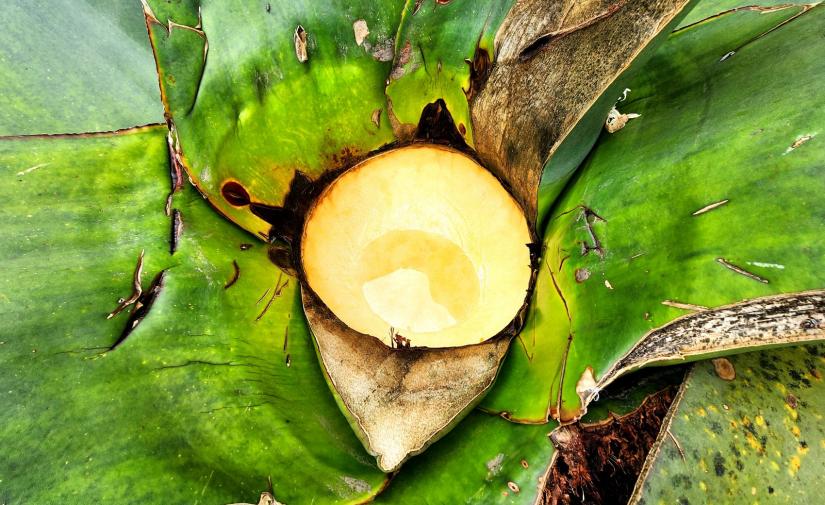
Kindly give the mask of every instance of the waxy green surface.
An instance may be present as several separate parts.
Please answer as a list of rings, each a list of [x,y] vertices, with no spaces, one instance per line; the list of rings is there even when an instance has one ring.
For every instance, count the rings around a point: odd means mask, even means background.
[[[423,454],[409,461],[393,479],[388,489],[377,497],[376,503],[396,504],[417,503],[514,504],[533,504],[539,494],[552,459],[554,448],[548,437],[555,425],[517,425],[477,411],[472,413],[449,434],[437,442]]]
[[[635,503],[651,505],[661,503],[772,503],[783,504],[818,503],[823,493],[819,487],[825,455],[825,425],[822,420],[825,409],[825,347],[808,346],[776,351],[743,354],[730,359],[737,373],[734,381],[724,381],[717,376],[710,361],[698,364],[686,382],[684,396],[673,406],[672,421],[668,428],[673,438],[666,434],[660,435],[660,448],[649,456],[650,471],[637,486]],[[678,441],[682,454],[673,440]]]
[[[233,2],[216,1],[188,2],[170,6],[161,0],[148,2],[159,22],[150,22],[150,32],[155,51],[165,105],[176,126],[186,165],[199,188],[221,212],[249,231],[267,235],[270,226],[245,207],[232,206],[222,197],[220,189],[227,180],[238,181],[248,192],[252,201],[272,206],[282,205],[296,170],[315,178],[328,170],[340,168],[395,139],[387,116],[384,86],[391,69],[392,46],[404,3],[399,0],[387,0],[379,2]],[[301,62],[296,55],[294,36],[299,25],[305,30],[307,61]],[[370,33],[360,47],[356,42],[353,24],[360,19],[366,22]]]
[[[496,387],[484,402],[485,409],[508,412],[515,420],[541,421],[561,397],[563,417],[569,418],[582,410],[575,386],[587,366],[593,368],[596,380],[646,333],[688,312],[661,303],[667,300],[711,307],[760,296],[825,286],[825,245],[821,239],[825,220],[825,184],[821,164],[825,148],[817,134],[825,120],[825,110],[810,105],[825,101],[821,78],[825,73],[825,39],[819,36],[825,23],[822,8],[815,8],[771,33],[756,38],[804,10],[800,6],[771,12],[740,11],[676,32],[652,59],[621,110],[643,115],[612,136],[605,133],[591,156],[555,207],[543,241],[546,248],[527,325],[512,347]],[[760,282],[722,266],[719,257],[769,281]],[[585,209],[592,211],[590,227],[603,249],[600,257],[584,220]],[[729,203],[696,216],[691,215],[707,205],[725,200]]]
[[[53,0],[37,3],[26,0],[4,1],[0,18],[0,135],[60,133],[113,130],[161,121],[163,117],[151,50],[146,41],[146,31],[139,0]]]
[[[265,249],[254,238],[218,216],[191,187],[176,195],[172,206],[180,211],[183,225],[176,253],[169,255],[171,220],[163,213],[169,185],[166,128],[154,127],[128,133],[87,137],[0,139],[0,170],[8,181],[3,188],[3,246],[0,253],[6,274],[0,278],[0,395],[0,439],[6,456],[0,460],[0,501],[7,503],[196,503],[255,501],[270,477],[277,498],[291,504],[313,495],[316,503],[354,503],[370,498],[386,482],[339,412],[322,377],[301,311],[296,282],[269,263]],[[106,314],[131,293],[133,272],[140,250],[145,250],[143,289],[164,268],[164,285],[147,315],[120,345],[109,351],[127,324],[126,312],[107,320]],[[224,288],[233,276],[235,260],[241,273],[234,285]],[[257,245],[241,251],[243,242]]]

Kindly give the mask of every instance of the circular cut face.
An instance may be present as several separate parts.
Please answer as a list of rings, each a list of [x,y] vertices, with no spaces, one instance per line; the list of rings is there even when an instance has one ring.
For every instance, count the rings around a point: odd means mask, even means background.
[[[476,344],[497,334],[511,322],[525,301],[531,275],[529,248],[530,232],[521,208],[491,174],[466,155],[446,148],[423,144],[385,152],[352,168],[329,185],[307,217],[301,243],[302,265],[309,285],[328,308],[345,324],[356,331],[377,337],[388,345],[446,347]]]

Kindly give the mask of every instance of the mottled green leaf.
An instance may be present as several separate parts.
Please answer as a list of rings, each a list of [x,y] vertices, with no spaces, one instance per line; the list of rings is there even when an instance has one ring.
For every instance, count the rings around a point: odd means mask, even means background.
[[[614,366],[647,333],[691,312],[748,299],[825,287],[825,243],[820,239],[825,231],[825,178],[821,177],[825,147],[818,135],[825,118],[825,109],[811,105],[825,101],[821,80],[825,72],[825,40],[820,35],[825,22],[822,9],[793,6],[767,13],[748,10],[727,14],[674,33],[632,87],[630,98],[619,105],[621,111],[642,114],[615,134],[604,134],[594,152],[556,206],[545,236],[545,251],[529,320],[505,363],[497,386],[485,402],[488,409],[509,412],[514,419],[541,420],[550,412],[569,419],[582,413],[577,384],[590,367],[595,382],[585,396],[593,396]],[[802,328],[810,338],[822,338],[820,325]],[[709,342],[701,353],[713,352],[713,342]]]
[[[15,0],[3,3],[0,27],[0,135],[11,135],[114,130],[161,121],[162,116],[156,76],[139,0],[54,0],[47,2]]]
[[[163,213],[170,180],[165,128],[152,128],[125,133],[59,138],[0,139],[0,170],[7,182],[2,188],[3,244],[0,254],[5,273],[0,279],[0,442],[5,450],[0,462],[0,501],[9,503],[214,503],[252,501],[272,483],[276,498],[293,504],[313,496],[316,503],[362,502],[377,491],[386,480],[352,433],[326,388],[302,314],[296,282],[270,263],[264,246],[217,215],[192,188],[183,189],[172,202],[183,223],[175,254],[170,255],[171,219]],[[127,311],[107,320],[106,314],[131,293],[133,272],[140,250],[145,250],[143,289],[164,269],[160,291],[146,316],[118,346],[110,350],[130,323]]]
[[[770,352],[752,353],[730,358],[737,375],[733,381],[719,379],[710,362],[698,364],[685,383],[684,389],[674,404],[657,442],[651,452],[631,502],[636,503],[818,503],[822,494],[816,483],[821,476],[825,454],[825,432],[822,421],[825,410],[825,384],[822,378],[825,367],[825,347],[809,346]]]

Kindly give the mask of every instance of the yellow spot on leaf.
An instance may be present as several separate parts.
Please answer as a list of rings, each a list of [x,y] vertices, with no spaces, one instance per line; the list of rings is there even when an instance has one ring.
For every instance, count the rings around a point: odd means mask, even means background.
[[[787,411],[790,418],[794,421],[798,420],[798,414],[796,410],[789,406],[789,405],[785,404],[784,407],[786,411]]]
[[[791,476],[795,476],[799,469],[801,465],[801,461],[799,456],[794,455],[796,456],[792,456],[789,462],[788,472]]]
[[[797,438],[798,438],[801,436],[801,432],[798,426],[797,425],[793,425],[791,428],[791,431],[793,435]]]
[[[700,416],[701,417],[706,417],[707,414],[704,408],[703,407],[699,407],[696,411],[696,414]]]
[[[755,418],[755,424],[758,426],[763,427],[765,426],[765,422],[764,418],[760,415],[757,415]]]
[[[707,491],[707,486],[704,481],[700,481],[699,486],[702,491]]]
[[[761,451],[761,446],[759,442],[757,440],[751,433],[747,433],[746,435],[746,439],[751,448],[757,451]]]
[[[780,468],[779,464],[775,461],[771,461],[770,464],[771,468],[775,471],[779,471],[780,469]]]

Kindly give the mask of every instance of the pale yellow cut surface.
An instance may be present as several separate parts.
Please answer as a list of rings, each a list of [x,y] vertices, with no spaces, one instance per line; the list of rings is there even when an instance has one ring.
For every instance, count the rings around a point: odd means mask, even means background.
[[[303,268],[310,287],[341,321],[356,331],[374,336],[391,346],[391,330],[409,340],[412,346],[447,347],[479,343],[499,333],[516,315],[525,300],[531,274],[529,250],[530,234],[523,212],[497,179],[468,156],[447,148],[421,145],[402,148],[373,157],[343,174],[327,188],[307,217],[301,243]]]

